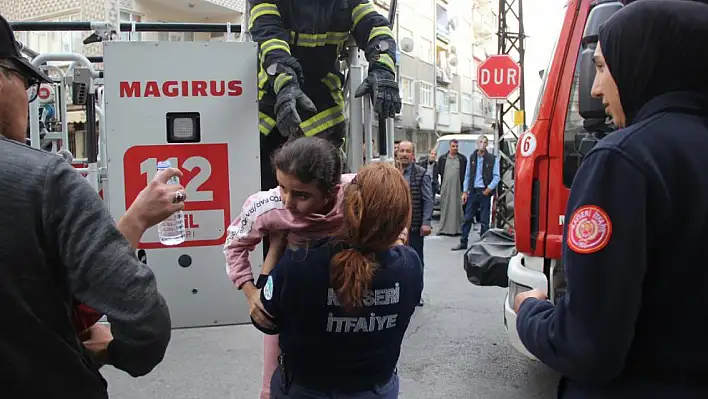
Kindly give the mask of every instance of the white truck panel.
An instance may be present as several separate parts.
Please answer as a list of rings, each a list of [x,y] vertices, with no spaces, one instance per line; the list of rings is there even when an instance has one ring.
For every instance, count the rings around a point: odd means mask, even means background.
[[[157,161],[169,159],[185,173],[181,181],[187,195],[185,213],[187,240],[176,247],[166,247],[159,243],[156,227],[151,228],[143,237],[139,247],[145,251],[147,262],[156,274],[160,290],[169,304],[174,328],[250,323],[247,303],[226,275],[222,250],[228,224],[236,217],[247,197],[260,189],[260,175],[257,94],[257,70],[258,60],[256,44],[247,42],[105,42],[104,47],[104,85],[108,203],[113,217],[118,219],[155,174]],[[199,116],[200,138],[195,142],[168,142],[167,113],[193,113],[189,117]],[[259,266],[262,261],[262,249],[258,246],[251,256],[252,265]]]

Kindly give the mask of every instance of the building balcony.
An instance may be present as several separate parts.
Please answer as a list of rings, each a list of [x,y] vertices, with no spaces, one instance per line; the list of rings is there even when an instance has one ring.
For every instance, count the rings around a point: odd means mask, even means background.
[[[496,34],[495,29],[492,25],[485,23],[481,23],[476,21],[473,25],[473,32],[476,39],[483,41],[488,40]]]
[[[449,28],[438,25],[436,27],[436,31],[437,39],[441,42],[447,44],[449,44],[451,39],[450,36],[450,32]]]
[[[201,21],[206,22],[232,22],[235,20],[239,20],[244,10],[245,0],[135,0],[135,11],[143,13],[148,19],[153,20],[159,19],[174,22],[180,22],[188,20],[191,22]]]
[[[449,67],[444,67],[436,66],[436,82],[441,85],[446,86],[450,85],[452,83],[452,79],[453,75]]]

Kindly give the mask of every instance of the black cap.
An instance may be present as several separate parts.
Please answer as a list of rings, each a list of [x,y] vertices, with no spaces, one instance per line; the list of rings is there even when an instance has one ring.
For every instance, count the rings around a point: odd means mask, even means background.
[[[52,79],[45,74],[38,68],[32,65],[26,58],[21,55],[21,49],[20,45],[16,40],[12,29],[6,19],[0,14],[0,59],[9,59],[13,60],[20,71],[28,78],[36,80],[43,83],[53,83]]]

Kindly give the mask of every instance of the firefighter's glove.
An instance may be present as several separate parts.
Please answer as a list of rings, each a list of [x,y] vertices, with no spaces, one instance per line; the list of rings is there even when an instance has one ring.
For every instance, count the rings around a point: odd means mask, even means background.
[[[317,111],[315,106],[308,96],[304,94],[300,87],[294,80],[291,80],[283,85],[277,93],[277,98],[275,106],[276,122],[278,129],[283,136],[294,138],[301,135],[299,123],[303,122],[298,112],[298,106],[302,109],[309,111],[313,113]]]
[[[397,82],[393,73],[387,70],[379,69],[374,69],[369,72],[368,76],[364,81],[357,89],[355,93],[356,99],[369,93],[375,110],[379,117],[392,118],[401,111],[402,105]]]

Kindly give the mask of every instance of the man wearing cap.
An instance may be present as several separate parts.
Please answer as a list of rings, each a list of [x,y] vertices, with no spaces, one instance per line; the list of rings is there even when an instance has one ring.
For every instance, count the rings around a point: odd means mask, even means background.
[[[177,209],[160,209],[139,217],[129,211],[119,222],[124,238],[101,200],[81,175],[57,155],[28,147],[24,142],[27,130],[28,102],[34,100],[39,84],[52,82],[48,77],[21,56],[11,28],[5,19],[0,16],[0,190],[3,196],[0,207],[0,301],[3,307],[3,322],[0,331],[0,369],[3,379],[3,397],[22,398],[47,397],[108,398],[106,384],[98,370],[101,365],[110,364],[136,377],[147,374],[163,359],[170,337],[171,322],[167,305],[158,292],[153,272],[136,258],[128,238],[135,244],[145,229]],[[106,316],[112,326],[95,325],[79,339],[71,320],[75,299]],[[156,200],[152,205],[165,203],[165,199],[177,198],[177,193],[166,189],[157,181],[150,184],[138,202]]]

